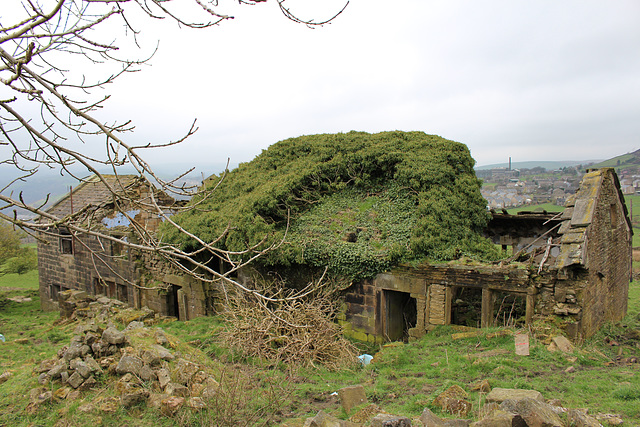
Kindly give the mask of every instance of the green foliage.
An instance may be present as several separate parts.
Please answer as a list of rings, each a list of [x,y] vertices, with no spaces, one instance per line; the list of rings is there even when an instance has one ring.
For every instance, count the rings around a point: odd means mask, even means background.
[[[4,223],[0,223],[0,264],[3,263],[8,259],[17,256],[21,248],[20,237],[18,232],[14,231],[12,227],[8,224]]]
[[[37,254],[35,249],[26,247],[18,249],[16,256],[8,259],[2,267],[2,272],[5,274],[17,274],[22,275],[37,268]]]
[[[485,201],[479,192],[481,184],[473,170],[474,161],[465,145],[421,132],[386,132],[375,134],[350,132],[345,134],[324,134],[288,139],[274,144],[254,159],[221,177],[210,177],[207,188],[219,187],[197,209],[176,217],[178,223],[207,241],[213,241],[231,226],[218,245],[225,249],[238,251],[257,244],[260,250],[284,239],[285,244],[259,261],[265,264],[288,266],[302,263],[320,267],[328,266],[333,273],[353,278],[370,277],[400,262],[425,259],[450,260],[464,255],[485,259],[496,259],[500,252],[480,235],[488,220]],[[197,242],[166,227],[164,238],[187,249],[197,249]]]

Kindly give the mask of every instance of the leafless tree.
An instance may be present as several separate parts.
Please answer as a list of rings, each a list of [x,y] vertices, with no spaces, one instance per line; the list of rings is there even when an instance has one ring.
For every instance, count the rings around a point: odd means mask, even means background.
[[[271,248],[250,247],[241,253],[233,253],[216,248],[216,242],[205,241],[183,229],[169,217],[168,212],[195,208],[164,204],[163,193],[183,198],[195,196],[201,189],[178,184],[180,179],[190,171],[172,180],[165,180],[156,174],[142,154],[146,150],[179,144],[198,130],[195,121],[183,137],[177,140],[144,145],[131,145],[126,137],[134,128],[129,121],[109,123],[97,118],[96,111],[107,107],[104,88],[124,74],[136,71],[153,56],[130,58],[121,52],[124,43],[136,45],[143,19],[166,19],[191,28],[204,28],[217,25],[234,18],[221,12],[224,6],[217,0],[186,0],[177,5],[175,0],[4,0],[0,13],[0,148],[7,154],[0,162],[0,167],[12,167],[16,172],[15,179],[0,185],[1,218],[34,235],[41,233],[58,235],[60,228],[76,237],[93,236],[104,241],[117,241],[138,250],[153,252],[186,273],[198,276],[203,280],[222,280],[267,299],[271,298],[231,279],[234,272]],[[44,206],[30,206],[21,195],[10,192],[16,182],[32,179],[42,168],[55,168],[82,181],[84,175],[96,176],[108,189],[114,199],[114,208],[124,214],[132,204],[162,218],[199,243],[201,249],[195,252],[186,252],[175,246],[161,242],[130,217],[138,239],[124,242],[116,236],[92,227],[86,212],[81,210],[69,215],[57,216],[47,212]],[[120,176],[124,165],[135,170],[139,180],[158,188],[144,201],[134,200],[119,181],[107,180],[101,171],[107,167],[110,175]],[[286,18],[309,26],[326,24],[340,14],[344,8],[328,20],[317,22],[297,18],[285,4],[285,0],[275,0]],[[210,269],[208,259],[222,259],[233,267],[223,273]],[[41,219],[35,222],[22,220],[15,215],[15,208],[27,210]],[[102,143],[102,156],[97,156],[81,147]],[[254,5],[267,0],[239,0],[241,4]],[[95,68],[106,71],[105,75],[95,75]],[[115,29],[122,32],[114,36],[110,33]],[[75,172],[80,165],[83,173]]]

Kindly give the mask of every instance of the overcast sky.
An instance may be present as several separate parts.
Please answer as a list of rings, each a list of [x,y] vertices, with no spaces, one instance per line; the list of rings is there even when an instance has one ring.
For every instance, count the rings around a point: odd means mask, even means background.
[[[137,126],[135,141],[161,142],[179,137],[197,117],[200,131],[181,147],[153,154],[151,159],[159,163],[220,163],[230,156],[232,165],[250,160],[276,141],[307,134],[358,131],[417,130],[466,143],[478,165],[506,162],[510,155],[514,161],[603,159],[640,149],[640,4],[637,0],[587,1],[506,1],[351,0],[346,10],[329,25],[314,29],[286,20],[273,0],[254,6],[225,5],[236,18],[212,29],[179,30],[169,22],[151,24],[143,20],[143,48],[160,39],[160,50],[143,71],[124,77],[108,89],[113,94],[106,113],[109,118],[132,119]],[[291,10],[306,18],[324,19],[340,9],[342,2],[330,0],[287,0]],[[315,10],[300,9],[301,3],[316,4]]]

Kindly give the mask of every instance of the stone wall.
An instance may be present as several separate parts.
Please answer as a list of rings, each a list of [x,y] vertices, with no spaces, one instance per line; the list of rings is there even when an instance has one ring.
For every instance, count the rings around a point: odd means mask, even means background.
[[[102,293],[112,298],[134,304],[135,296],[126,281],[138,282],[140,274],[138,267],[133,260],[135,256],[119,244],[108,241],[100,242],[97,238],[90,236],[72,238],[73,254],[62,253],[60,238],[42,233],[40,237],[47,243],[38,242],[38,255],[39,285],[42,308],[46,310],[57,310],[57,294],[67,289],[73,289],[85,291],[90,294]],[[72,239],[65,235],[64,239]],[[92,255],[92,250],[96,255]]]
[[[177,269],[155,254],[143,253],[130,249],[119,243],[106,240],[99,241],[96,237],[83,235],[79,238],[73,238],[73,253],[67,254],[61,250],[60,238],[43,234],[42,238],[50,244],[39,242],[38,247],[38,266],[39,272],[41,305],[44,310],[58,310],[57,293],[69,289],[82,290],[91,295],[101,294],[125,302],[133,307],[140,308],[145,306],[161,314],[175,316],[183,320],[213,314],[214,310],[213,303],[216,287],[180,273]]]
[[[425,265],[415,267],[404,266],[387,273],[377,275],[375,279],[352,285],[346,292],[341,322],[345,327],[345,334],[359,340],[371,342],[378,342],[398,339],[395,322],[411,320],[412,324],[406,325],[405,338],[413,339],[418,338],[436,326],[452,323],[452,306],[456,288],[475,289],[482,294],[482,307],[481,319],[483,326],[490,326],[493,321],[493,292],[505,292],[521,296],[527,303],[527,321],[532,320],[538,294],[536,286],[547,282],[536,275],[532,275],[529,270],[515,267],[501,267],[481,265]],[[400,320],[392,305],[398,301],[409,302],[415,307],[415,318]]]
[[[617,321],[622,319],[627,313],[628,289],[631,272],[631,234],[625,216],[625,209],[620,200],[619,191],[615,182],[616,178],[611,172],[603,175],[603,181],[599,188],[599,194],[597,198],[592,221],[586,232],[587,249],[586,258],[586,266],[588,270],[588,285],[583,292],[582,299],[583,312],[582,321],[582,329],[585,336],[589,336],[596,332],[606,321]]]
[[[547,233],[539,227],[535,230],[540,236],[539,249],[531,252],[528,261],[501,265],[453,263],[437,265],[403,266],[361,284],[355,284],[347,290],[342,320],[348,334],[355,338],[372,342],[398,339],[398,322],[404,321],[404,339],[416,338],[437,325],[456,323],[456,315],[466,303],[467,313],[481,306],[481,316],[470,319],[483,327],[495,324],[497,299],[509,297],[514,307],[519,307],[518,317],[530,323],[538,317],[559,316],[561,325],[569,336],[586,338],[594,334],[605,323],[619,321],[626,315],[629,283],[631,276],[631,228],[622,193],[614,169],[601,169],[588,172],[583,178],[580,189],[570,202],[560,218],[555,218]],[[403,320],[398,314],[398,303],[410,308]],[[515,216],[504,215],[503,223]],[[501,229],[509,230],[510,225],[505,223]],[[472,298],[471,304],[461,298]],[[517,227],[509,232],[518,232]],[[515,218],[522,224],[521,218]]]

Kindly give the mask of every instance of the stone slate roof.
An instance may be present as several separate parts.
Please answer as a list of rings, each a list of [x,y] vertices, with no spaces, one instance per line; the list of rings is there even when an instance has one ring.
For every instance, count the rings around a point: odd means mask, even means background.
[[[95,175],[86,179],[63,198],[47,209],[47,212],[60,218],[78,211],[87,206],[93,206],[98,207],[112,202],[113,198],[111,193],[105,184]],[[137,175],[102,175],[105,181],[118,193],[123,193],[137,183],[138,179]]]
[[[619,181],[612,168],[602,168],[588,171],[583,177],[579,190],[567,200],[566,208],[561,218],[564,220],[559,230],[561,236],[560,245],[560,253],[556,260],[556,267],[560,269],[574,264],[586,265],[586,236],[587,228],[592,222],[595,210],[596,200],[606,175],[611,174],[614,178],[614,184],[617,188],[624,211],[624,215],[630,229],[632,229]]]

